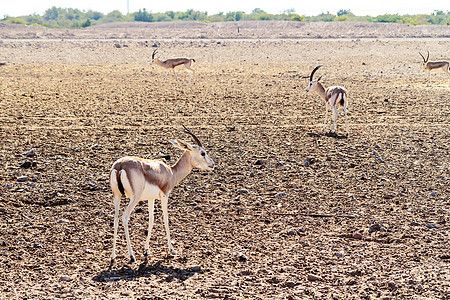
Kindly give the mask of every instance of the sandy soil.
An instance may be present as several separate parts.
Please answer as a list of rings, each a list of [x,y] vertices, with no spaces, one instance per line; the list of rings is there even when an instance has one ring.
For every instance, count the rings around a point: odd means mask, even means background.
[[[432,59],[449,59],[448,27],[412,27],[382,24],[370,35],[372,24],[324,24],[307,24],[278,37],[282,23],[259,23],[240,31],[240,39],[219,29],[220,25],[177,24],[178,28],[125,28],[123,24],[67,31],[4,25],[0,27],[0,75],[0,129],[3,142],[0,147],[0,299],[212,299],[447,299],[450,292],[449,200],[450,78],[443,73],[433,74],[431,86],[420,68],[418,51],[430,50]],[[113,205],[107,177],[112,162],[127,154],[156,159],[162,150],[172,164],[182,154],[167,141],[171,138],[191,139],[182,130],[183,123],[199,136],[218,167],[212,172],[193,171],[171,194],[169,208],[170,228],[178,256],[169,255],[158,201],[150,255],[146,261],[143,254],[148,218],[146,202],[139,205],[131,217],[130,230],[137,261],[129,265],[122,224],[119,230],[117,263],[109,269],[113,228]],[[344,85],[349,92],[349,137],[345,138],[343,113],[339,116],[337,134],[322,134],[324,105],[317,94],[305,92],[307,74],[318,64],[324,64],[316,75],[326,75],[324,85]],[[170,73],[165,86],[161,86],[165,70],[149,65],[153,46],[158,46],[161,59],[182,56],[196,58],[194,83],[187,88],[188,76],[184,70],[179,70],[180,87]],[[28,157],[23,153],[36,148],[36,155]],[[335,38],[304,38],[310,29],[310,35]],[[410,32],[401,39],[396,32]]]

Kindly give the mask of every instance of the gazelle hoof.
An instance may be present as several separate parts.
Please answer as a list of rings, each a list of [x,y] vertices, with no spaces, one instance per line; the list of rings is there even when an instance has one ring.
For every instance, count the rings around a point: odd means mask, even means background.
[[[170,253],[173,255],[177,255],[177,251],[173,250],[175,249],[170,249]]]
[[[134,255],[130,256],[130,261],[129,262],[130,264],[135,262],[136,260],[134,256],[132,256]]]

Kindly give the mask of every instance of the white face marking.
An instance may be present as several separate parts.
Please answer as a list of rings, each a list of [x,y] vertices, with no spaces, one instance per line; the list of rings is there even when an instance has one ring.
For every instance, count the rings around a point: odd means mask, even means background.
[[[210,170],[214,169],[214,163],[213,161],[208,155],[204,149],[197,146],[196,145],[193,151],[193,162],[194,166],[200,169],[205,170]]]

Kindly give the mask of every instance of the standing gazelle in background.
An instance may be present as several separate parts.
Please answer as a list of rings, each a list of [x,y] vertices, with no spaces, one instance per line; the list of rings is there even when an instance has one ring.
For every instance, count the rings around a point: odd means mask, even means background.
[[[197,145],[192,145],[186,142],[176,139],[169,140],[175,147],[185,151],[177,162],[172,167],[159,160],[152,160],[129,156],[121,158],[114,163],[111,169],[110,178],[110,185],[113,193],[115,206],[113,248],[111,258],[111,265],[114,263],[116,255],[115,251],[118,227],[118,219],[121,195],[125,194],[130,200],[128,205],[123,214],[122,218],[124,226],[130,262],[134,262],[135,258],[131,246],[128,225],[129,218],[131,213],[139,201],[148,200],[149,216],[149,220],[148,233],[145,245],[145,255],[149,255],[149,244],[151,235],[151,231],[154,223],[154,203],[155,199],[160,199],[163,215],[163,219],[168,242],[169,249],[172,254],[176,254],[171,242],[169,230],[168,215],[168,198],[171,191],[181,180],[189,174],[194,167],[201,169],[210,170],[214,169],[214,162],[207,154],[199,140],[190,130],[183,126],[186,132],[192,136]]]
[[[172,70],[178,85],[178,79],[175,71],[175,67],[179,66],[184,65],[185,69],[189,72],[190,78],[188,85],[190,85],[192,78],[193,73],[195,73],[195,70],[191,69],[191,64],[196,61],[194,59],[182,58],[169,59],[164,61],[160,61],[157,57],[155,60],[155,56],[157,52],[157,49],[155,49],[152,55],[152,64],[155,64],[166,69],[164,80],[162,85],[164,85],[168,74],[170,69],[171,70]]]
[[[338,115],[338,111],[337,104],[342,104],[345,115],[346,133],[348,137],[347,111],[348,102],[347,99],[347,93],[344,87],[337,86],[333,86],[326,89],[323,86],[319,81],[325,77],[321,75],[317,80],[313,80],[314,73],[323,65],[319,65],[311,72],[310,77],[310,81],[308,87],[306,88],[306,92],[312,91],[316,91],[325,101],[326,106],[325,109],[325,118],[323,126],[322,131],[325,130],[327,118],[328,104],[329,103],[334,113],[334,118],[332,124],[328,133],[330,133],[334,128],[336,132],[336,122]]]
[[[428,71],[428,80],[430,84],[431,82],[431,70],[436,71],[441,70],[446,73],[450,76],[449,69],[449,62],[443,61],[428,61],[429,59],[430,54],[428,50],[427,49],[428,54],[426,60],[425,57],[419,52],[423,60],[421,64],[423,69],[427,71]]]

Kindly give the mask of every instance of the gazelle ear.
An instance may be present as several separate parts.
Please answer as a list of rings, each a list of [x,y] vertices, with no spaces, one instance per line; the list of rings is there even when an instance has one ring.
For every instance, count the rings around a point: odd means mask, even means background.
[[[193,149],[193,147],[188,143],[178,139],[175,140],[173,139],[168,140],[177,148],[183,150],[192,151]]]
[[[326,76],[322,75],[316,80],[319,81],[323,79],[325,79]]]

